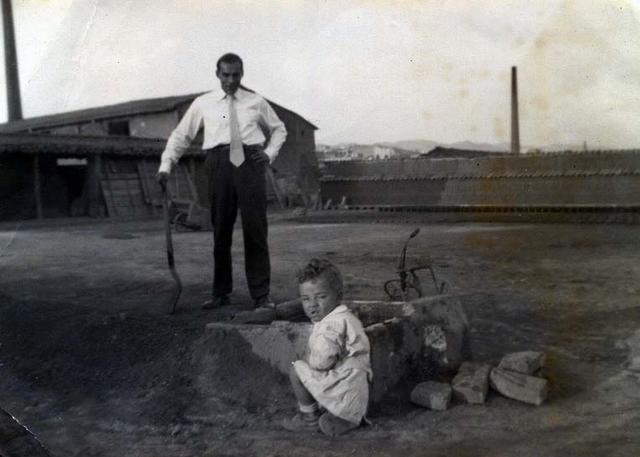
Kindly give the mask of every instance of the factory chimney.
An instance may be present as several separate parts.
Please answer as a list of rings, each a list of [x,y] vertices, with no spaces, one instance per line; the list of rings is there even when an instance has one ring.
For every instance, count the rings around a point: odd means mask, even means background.
[[[2,0],[2,6],[3,25],[4,39],[5,61],[6,82],[8,117],[8,121],[13,121],[22,119],[22,113],[18,71],[18,65],[15,41],[11,0]]]
[[[520,152],[519,123],[518,106],[517,74],[517,67],[513,66],[511,69],[511,154],[519,154]]]

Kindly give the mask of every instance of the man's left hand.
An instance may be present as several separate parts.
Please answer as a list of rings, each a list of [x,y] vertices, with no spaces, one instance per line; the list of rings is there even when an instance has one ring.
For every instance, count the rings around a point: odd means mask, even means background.
[[[255,162],[260,163],[269,164],[270,162],[270,156],[261,149],[259,149],[253,152],[252,151],[251,157]]]

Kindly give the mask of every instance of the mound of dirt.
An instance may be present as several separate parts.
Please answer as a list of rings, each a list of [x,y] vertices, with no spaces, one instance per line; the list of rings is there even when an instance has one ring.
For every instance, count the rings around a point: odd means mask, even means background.
[[[44,391],[59,408],[82,404],[89,408],[113,408],[108,415],[115,420],[132,421],[163,427],[196,420],[205,423],[225,421],[241,426],[234,417],[248,417],[247,412],[256,420],[277,414],[283,406],[293,407],[293,399],[286,378],[250,351],[250,346],[233,330],[205,331],[204,326],[156,315],[105,314],[68,303],[27,303],[14,301],[8,297],[0,297],[2,305],[0,309],[0,359],[4,364],[3,368],[32,389]]]

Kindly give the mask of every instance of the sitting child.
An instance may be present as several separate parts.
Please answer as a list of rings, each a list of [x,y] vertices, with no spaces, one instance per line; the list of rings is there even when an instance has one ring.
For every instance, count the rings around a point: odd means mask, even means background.
[[[369,384],[372,374],[370,366],[370,344],[360,321],[346,306],[341,304],[343,284],[340,272],[333,264],[325,260],[312,259],[298,274],[299,289],[304,312],[314,324],[307,346],[305,360],[294,361],[290,374],[290,379],[300,410],[294,417],[283,422],[283,426],[289,431],[320,430],[327,435],[336,436],[359,427],[366,413],[369,395]],[[320,416],[320,407],[328,411]]]

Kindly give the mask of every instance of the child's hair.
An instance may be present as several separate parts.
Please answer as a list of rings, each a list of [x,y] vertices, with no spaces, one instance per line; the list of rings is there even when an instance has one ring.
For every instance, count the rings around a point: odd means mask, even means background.
[[[313,258],[305,266],[298,270],[297,275],[298,284],[314,280],[320,277],[325,277],[328,282],[335,291],[341,296],[343,291],[343,282],[341,273],[335,265],[328,260],[324,259]]]

